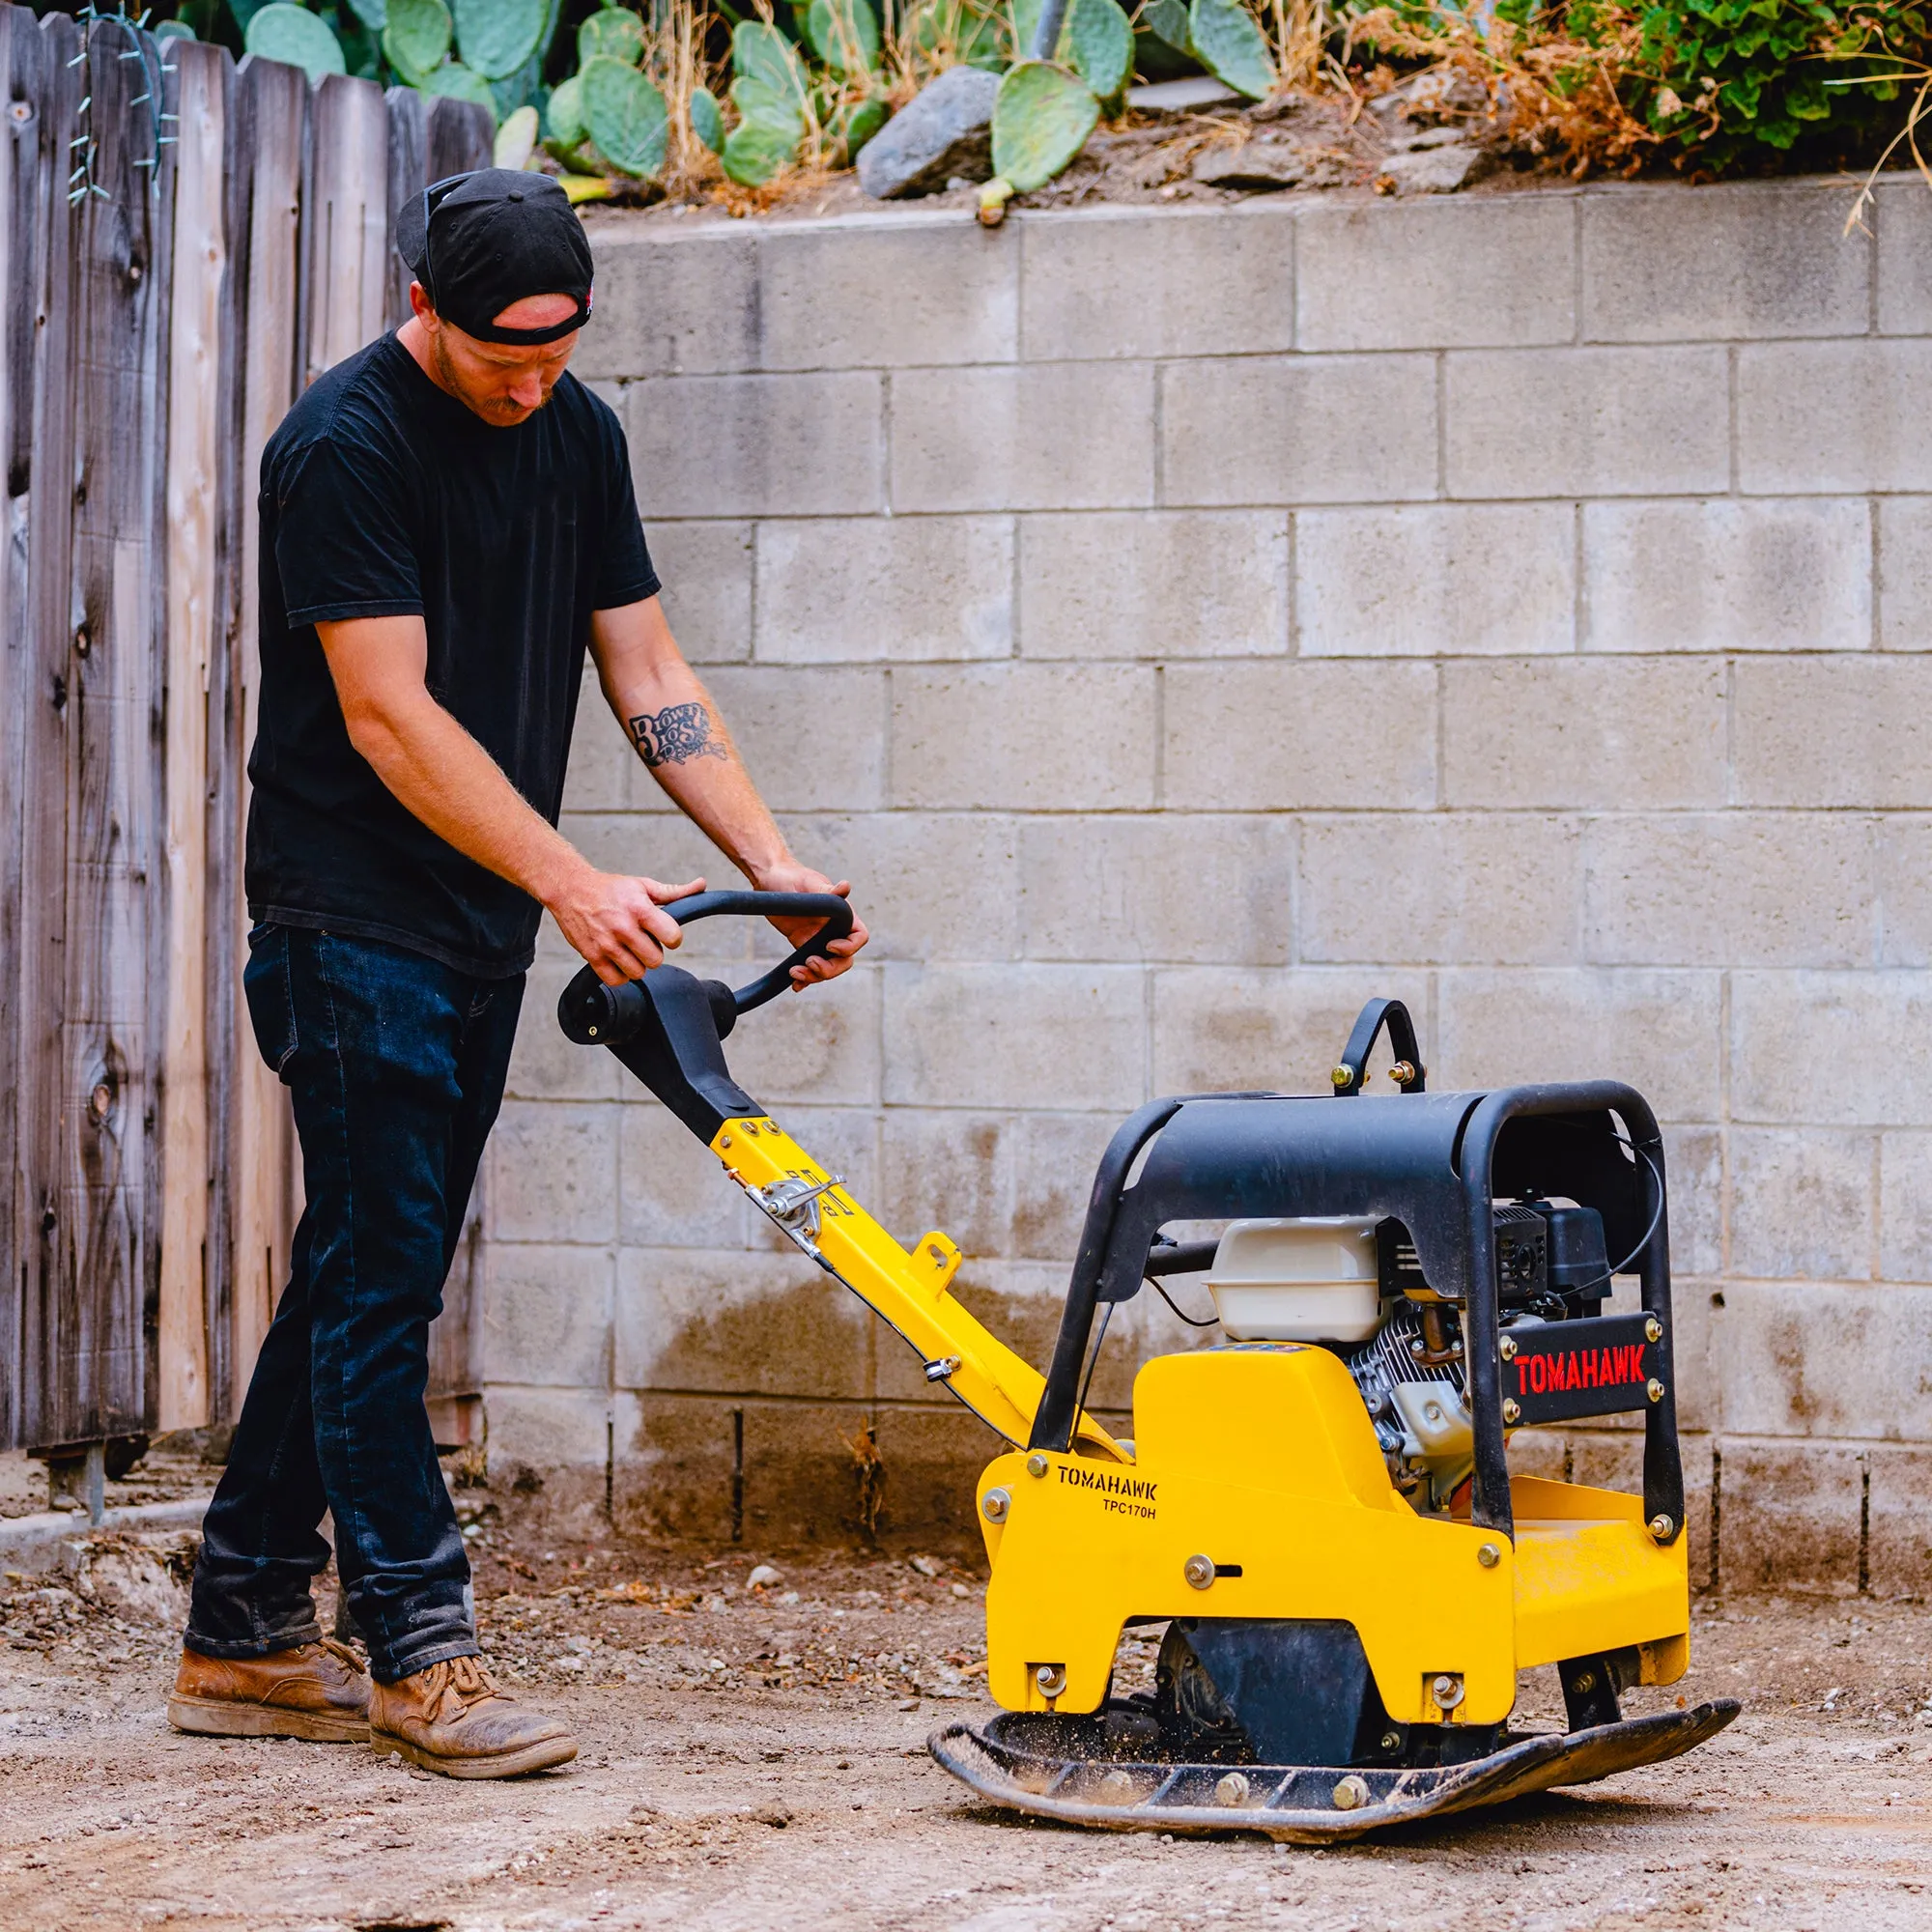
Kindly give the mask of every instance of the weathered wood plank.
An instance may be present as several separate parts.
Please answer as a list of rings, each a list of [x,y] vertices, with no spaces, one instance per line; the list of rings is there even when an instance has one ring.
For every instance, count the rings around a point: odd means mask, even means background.
[[[155,611],[162,396],[159,342],[165,298],[165,204],[152,191],[153,131],[139,98],[158,82],[132,29],[110,19],[90,27],[86,68],[99,195],[82,202],[75,336],[77,481],[71,589],[78,613],[70,694],[66,972],[64,1190],[70,1267],[55,1325],[58,1342],[53,1385],[43,1392],[54,1427],[43,1440],[73,1440],[139,1431],[147,1419],[149,1294],[158,1286],[158,1230],[147,1209],[154,1193],[152,1115],[156,1099],[149,897],[158,856],[157,764],[150,750],[159,716]]]
[[[428,149],[427,182],[432,183],[492,164],[495,135],[490,115],[479,105],[445,96],[430,99],[427,116]]]
[[[176,133],[166,450],[164,847],[166,896],[166,997],[160,1102],[162,1187],[159,1274],[157,1425],[162,1431],[203,1425],[209,1418],[207,1276],[211,1163],[206,899],[209,886],[210,683],[216,639],[224,629],[217,580],[216,528],[220,491],[221,325],[227,265],[223,175],[229,63],[222,49],[202,43],[170,44]]]
[[[315,89],[303,208],[303,294],[307,314],[303,381],[307,384],[383,332],[390,295],[388,226],[388,130],[384,97],[373,84],[343,75],[329,75]]]
[[[38,67],[35,115],[22,131],[36,155],[27,225],[36,256],[25,276],[16,270],[9,279],[32,303],[33,349],[19,374],[30,385],[31,453],[26,474],[9,474],[12,533],[25,532],[25,633],[18,640],[25,703],[21,765],[24,798],[20,873],[21,935],[16,988],[18,1133],[16,1151],[20,1243],[9,1274],[18,1282],[19,1397],[12,1431],[14,1442],[45,1440],[55,1431],[61,1308],[71,1268],[62,1158],[69,1101],[64,1066],[68,751],[74,619],[71,576],[75,455],[74,257],[79,219],[67,195],[70,148],[87,75],[72,63],[80,43],[72,19],[52,14],[33,32]],[[15,38],[15,60],[25,66],[27,50]]]
[[[385,319],[391,328],[401,326],[412,314],[409,293],[413,274],[394,245],[397,219],[404,203],[421,193],[428,181],[428,101],[418,90],[405,85],[390,88],[384,97],[387,128],[387,185],[388,290]]]
[[[254,741],[259,700],[258,648],[259,480],[263,448],[296,395],[300,349],[299,284],[301,189],[309,92],[300,71],[248,57],[237,71],[238,169],[250,184],[242,321],[242,360],[239,432],[242,537],[237,563],[239,616],[235,637],[235,732],[240,757]],[[238,1409],[285,1275],[295,1217],[295,1142],[286,1092],[256,1052],[240,992],[239,971],[232,986],[235,1045],[236,1144],[233,1270],[230,1279],[228,1412]],[[239,890],[230,903],[238,965],[245,960],[246,911]],[[232,835],[239,846],[246,821],[246,778],[237,787]]]

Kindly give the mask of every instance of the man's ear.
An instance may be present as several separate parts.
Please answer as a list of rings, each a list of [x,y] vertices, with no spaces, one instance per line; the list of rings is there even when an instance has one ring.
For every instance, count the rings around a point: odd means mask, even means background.
[[[419,281],[412,280],[410,289],[410,298],[413,316],[427,327],[433,327],[437,325],[438,319],[435,307]]]

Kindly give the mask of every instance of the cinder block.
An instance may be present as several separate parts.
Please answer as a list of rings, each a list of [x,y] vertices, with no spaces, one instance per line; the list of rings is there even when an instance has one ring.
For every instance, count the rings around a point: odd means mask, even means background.
[[[1932,1312],[1932,1289],[1892,1285],[1731,1283],[1725,1289],[1726,1307],[1719,1319],[1717,1359],[1721,1363],[1725,1427],[1744,1434],[1921,1441],[1932,1433],[1932,1389],[1923,1374],[1925,1322]]]
[[[1572,969],[1446,971],[1439,975],[1438,1044],[1430,1071],[1435,1085],[1448,1089],[1526,1082],[1607,1078],[1624,1081],[1643,1094],[1661,1120],[1709,1122],[1721,1115],[1721,978],[1718,972],[1658,972]]]
[[[1932,1284],[1932,1135],[1911,1132],[1883,1134],[1880,1141],[1880,1275],[1890,1283]]]
[[[522,1100],[603,1101],[617,1098],[619,1067],[609,1053],[575,1044],[565,1037],[555,1019],[557,998],[582,962],[573,953],[566,959],[540,958],[528,973],[505,1091],[510,1098]]]
[[[1734,716],[1735,788],[1739,803],[1769,806],[1910,808],[1932,804],[1932,658],[1916,654],[1754,662],[1738,666]]]
[[[1428,355],[1383,355],[1206,358],[1168,365],[1162,370],[1162,502],[1173,505],[1256,505],[1332,501],[1390,501],[1432,497],[1437,487],[1435,360]]]
[[[1877,914],[1874,841],[1870,824],[1833,814],[1737,812],[1720,814],[1637,814],[1594,820],[1585,835],[1585,953],[1604,964],[1831,967],[1869,964],[1876,955]]]
[[[1896,339],[1747,345],[1738,352],[1737,436],[1740,487],[1747,494],[1832,494],[1869,491],[1922,491],[1932,487],[1932,446],[1917,433],[1915,413],[1905,399],[1923,394],[1932,379],[1932,339]]]
[[[894,672],[891,756],[895,804],[917,807],[1104,810],[1144,808],[1154,804],[1155,674],[1151,668],[1110,666],[1016,665],[1003,668],[910,668]]]
[[[1879,604],[1878,638],[1880,648],[1897,651],[1932,651],[1932,497],[1883,497],[1876,503]]]
[[[620,1114],[618,1239],[628,1247],[732,1249],[748,1245],[751,1213],[738,1187],[724,1174],[717,1159],[685,1125],[635,1082]]]
[[[635,750],[604,699],[594,666],[586,663],[570,748],[562,809],[567,813],[623,810],[628,805],[631,766],[637,761]]]
[[[1917,1055],[1901,1046],[1932,1031],[1932,976],[1922,972],[1738,972],[1732,975],[1730,1039],[1733,1119],[1770,1123],[1895,1127],[1932,1126],[1932,1094]]]
[[[1576,328],[1575,207],[1571,197],[1546,193],[1500,201],[1319,202],[1305,209],[1297,230],[1297,343],[1304,351],[1452,348],[1569,342]]]
[[[1441,674],[1443,790],[1444,802],[1459,807],[1605,809],[1719,806],[1727,796],[1726,683],[1721,661],[1567,658],[1445,666]]]
[[[1867,1557],[1869,1593],[1878,1598],[1921,1597],[1932,1590],[1932,1517],[1925,1509],[1925,1497],[1932,1481],[1932,1451],[1919,1447],[1874,1446],[1866,1451],[1869,1481]]]
[[[1643,1488],[1643,1443],[1641,1435],[1628,1430],[1580,1429],[1571,1432],[1565,1441],[1571,1481],[1578,1485],[1631,1494],[1641,1494]]]
[[[1054,363],[1020,367],[928,368],[895,374],[891,393],[891,504],[895,512],[1141,507],[1153,501],[1153,374],[1151,364]]]
[[[1872,1135],[1822,1129],[1769,1129],[1735,1127],[1730,1134],[1731,1267],[1738,1274],[1770,1279],[1854,1280],[1870,1278],[1875,1249],[1874,1217],[1877,1183],[1877,1143]],[[1727,1410],[1731,1426],[1763,1430],[1772,1426],[1747,1422]],[[1727,1336],[1744,1325],[1742,1305],[1726,1325]]]
[[[627,390],[628,428],[637,496],[647,526],[659,513],[694,518],[773,515],[864,514],[883,507],[883,378],[874,372],[668,378],[632,384]]]
[[[598,1389],[607,1385],[615,1262],[608,1250],[496,1241],[486,1245],[483,1306],[484,1375],[486,1382]]]
[[[1427,809],[1436,804],[1435,668],[1428,664],[1398,662],[1290,661],[1279,664],[1181,665],[1165,672],[1163,802],[1169,809],[1227,810]]]
[[[646,534],[650,552],[664,584],[661,596],[664,612],[683,654],[691,663],[705,665],[749,659],[752,649],[753,526],[744,522],[705,523],[668,522],[649,525]]]
[[[1673,1256],[1670,1351],[1670,1373],[1679,1429],[1683,1432],[1699,1432],[1718,1427],[1722,1413],[1721,1385],[1712,1348],[1715,1326],[1723,1313],[1712,1306],[1714,1288],[1710,1282],[1690,1278]],[[1617,1285],[1621,1291],[1628,1284],[1629,1295],[1616,1298],[1617,1313],[1636,1313],[1641,1301],[1635,1277],[1622,1277]],[[1644,1424],[1640,1414],[1627,1414],[1619,1420],[1640,1434]],[[1614,1254],[1612,1264],[1623,1258]]]
[[[1016,1123],[1010,1115],[961,1111],[948,1106],[887,1107],[880,1135],[880,1187],[873,1212],[903,1245],[935,1229],[947,1233],[969,1258],[1009,1253],[1012,1228],[1012,1164],[1007,1145]]]
[[[764,662],[806,663],[1005,658],[1013,651],[1013,536],[1010,518],[899,517],[888,519],[768,522],[757,526],[757,657]]]
[[[1858,1585],[1864,1464],[1859,1452],[1803,1444],[1727,1440],[1722,1443],[1722,1499],[1718,1563],[1722,1590],[1744,1594],[1783,1593],[1855,1594]]]
[[[1569,652],[1575,645],[1576,518],[1571,505],[1441,505],[1387,509],[1303,510],[1295,516],[1296,628],[1302,656],[1417,655]]]
[[[1673,1275],[1680,1280],[1720,1274],[1725,1266],[1723,1240],[1725,1200],[1724,1133],[1718,1126],[1665,1126],[1662,1130],[1668,1197],[1668,1229]],[[1686,1288],[1687,1294],[1700,1291]]]
[[[1530,1476],[1555,1481],[1565,1480],[1567,1442],[1561,1434],[1549,1429],[1520,1429],[1507,1438],[1508,1462],[1513,1476]]]
[[[1017,1118],[1006,1142],[1013,1169],[1012,1253],[1053,1263],[1051,1297],[1057,1312],[1079,1242],[1098,1163],[1121,1120],[1117,1114],[1027,1114]],[[1036,1358],[1044,1366],[1047,1355]]]
[[[1729,400],[1726,352],[1718,348],[1662,347],[1472,351],[1450,354],[1445,380],[1447,491],[1451,497],[1518,498],[1720,493],[1728,487]]]
[[[1011,361],[1017,348],[1020,241],[1010,233],[990,236],[953,220],[890,215],[868,219],[845,214],[834,221],[769,225],[757,237],[763,368],[776,370]]]
[[[1329,1073],[1364,1002],[1380,992],[1404,997],[1421,1024],[1429,1009],[1427,976],[1418,973],[1392,983],[1387,973],[1360,969],[1302,968],[1288,972],[1187,967],[1158,971],[1153,977],[1152,1093],[1173,1094],[1276,1089],[1293,1093],[1330,1093]],[[1431,1041],[1422,1044],[1427,1063]]]
[[[867,1313],[855,1297],[794,1249],[770,1254],[626,1248],[618,1258],[614,1376],[618,1386],[641,1391],[685,1390],[861,1400],[867,1393]]]
[[[884,1028],[888,1104],[929,1106],[1078,1108],[1125,1112],[1144,1098],[1144,977],[1139,968],[1034,965],[1000,968],[888,966]]]
[[[1863,501],[1822,498],[1792,502],[1759,501],[1594,503],[1583,507],[1586,648],[1614,651],[1863,651],[1872,643],[1871,512]]]
[[[880,969],[862,962],[835,980],[783,996],[747,1019],[730,1037],[726,1050],[733,1073],[745,1090],[765,1104],[874,1105],[879,1097],[878,1001]],[[777,937],[773,935],[771,959],[759,958],[754,972],[777,960]]]
[[[1028,216],[1018,225],[1024,262],[1023,352],[1029,361],[1268,353],[1293,348],[1296,224],[1292,209],[1252,205],[1211,210],[1096,209]],[[1148,299],[1122,299],[1128,289],[1144,291]]]
[[[1582,334],[1589,341],[1653,342],[1864,334],[1869,321],[1870,243],[1861,232],[1845,233],[1844,195],[1834,183],[1753,183],[1686,189],[1680,185],[1602,188],[1582,197]]]
[[[1924,184],[1915,175],[1879,185],[1872,221],[1877,238],[1877,328],[1884,334],[1921,335],[1932,333],[1932,228],[1925,219]]]
[[[628,378],[754,369],[757,363],[758,313],[754,245],[750,234],[689,231],[670,237],[663,229],[592,228],[596,299],[594,320],[582,330],[573,367],[580,378]]]
[[[1230,817],[1191,813],[1154,817],[1040,817],[1021,822],[1022,937],[1027,957],[1039,959],[1169,961],[1251,965],[1285,963],[1290,954],[1294,891],[1294,827],[1288,821],[1258,814]]]
[[[1307,820],[1303,831],[1297,924],[1300,957],[1315,962],[1546,965],[1571,962],[1577,956],[1581,901],[1581,834],[1577,819],[1546,815],[1455,814],[1402,816],[1363,814]]]
[[[759,792],[775,811],[869,810],[884,802],[887,681],[879,670],[768,667],[718,667],[705,678]]]
[[[1019,523],[1021,652],[1029,658],[1180,658],[1282,654],[1289,647],[1289,541],[1286,516],[1278,512],[1123,512],[1030,516]]]
[[[786,828],[796,857],[834,879],[851,879],[856,902],[871,936],[866,958],[932,962],[967,960],[1013,961],[1020,956],[1020,901],[1017,819],[991,812],[934,813],[922,811],[879,813],[853,817],[813,816],[788,820]]]
[[[1922,967],[1932,964],[1932,822],[1916,815],[1883,818],[1877,825],[1877,873],[1882,942],[1881,964],[1887,966]]]
[[[485,1194],[489,1236],[498,1241],[610,1243],[616,1231],[616,1106],[612,1105],[509,1100],[504,1103],[486,1154],[488,1178]]]
[[[509,1472],[522,1464],[540,1471],[604,1467],[611,1443],[611,1404],[602,1390],[574,1390],[492,1384],[486,1388],[489,1460],[494,1468]]]

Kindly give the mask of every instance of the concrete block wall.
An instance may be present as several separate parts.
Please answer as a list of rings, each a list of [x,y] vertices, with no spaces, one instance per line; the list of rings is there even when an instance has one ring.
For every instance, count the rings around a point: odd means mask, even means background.
[[[1051,1336],[1094,1159],[1119,1117],[1154,1093],[1263,1083],[1318,1092],[1362,1000],[1396,992],[1416,1011],[1437,1086],[1606,1073],[1634,1082],[1668,1123],[1698,1575],[1743,1585],[1902,1592],[1932,1578],[1922,1499],[1932,1469],[1932,195],[1896,177],[1849,237],[1841,183],[1548,188],[1409,204],[1328,194],[1214,209],[1017,214],[996,233],[915,209],[811,222],[593,217],[600,303],[577,364],[623,412],[669,612],[803,858],[853,880],[875,943],[844,981],[756,1016],[730,1044],[740,1077],[907,1238],[943,1226],[967,1249],[966,1289],[1037,1360]],[[728,1531],[735,1463],[746,1538],[844,1533],[865,1507],[863,1424],[875,1430],[889,1532],[969,1538],[969,1481],[991,1439],[919,1381],[910,1351],[753,1224],[704,1153],[605,1057],[564,1045],[550,1011],[572,962],[549,933],[489,1174],[488,1400],[493,1456],[610,1475],[619,1509],[705,1534]],[[604,863],[667,877],[724,870],[630,756],[590,689],[571,781],[566,830]],[[1136,1305],[1110,1346],[1096,1399],[1122,1406],[1137,1356],[1188,1339],[1158,1306]],[[1609,1429],[1523,1445],[1522,1455],[1607,1480],[1632,1476],[1634,1437]],[[712,925],[690,950],[744,970],[753,941]]]

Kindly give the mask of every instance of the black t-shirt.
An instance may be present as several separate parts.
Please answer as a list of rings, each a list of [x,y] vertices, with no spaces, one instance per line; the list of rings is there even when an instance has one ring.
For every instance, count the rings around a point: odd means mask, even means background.
[[[294,407],[264,450],[261,489],[260,699],[246,850],[246,895],[253,918],[390,941],[479,977],[507,977],[528,966],[541,909],[526,894],[462,855],[407,810],[351,744],[315,624],[373,615],[421,614],[427,627],[427,689],[492,755],[526,801],[555,823],[592,613],[648,598],[660,588],[639,521],[623,433],[612,412],[566,372],[547,407],[514,429],[488,425],[433,384],[394,336],[385,336],[326,373]]]

